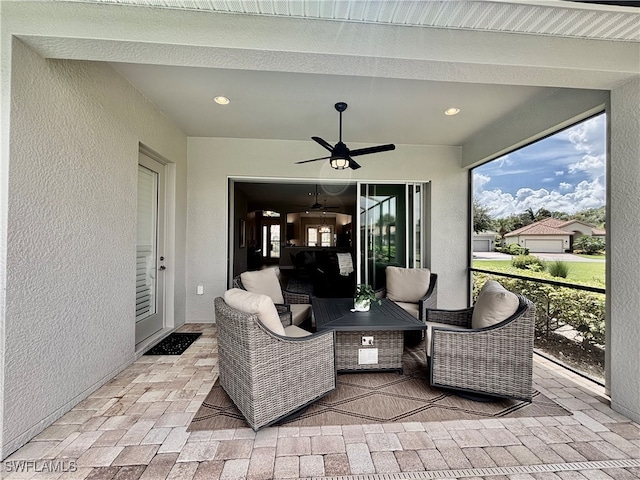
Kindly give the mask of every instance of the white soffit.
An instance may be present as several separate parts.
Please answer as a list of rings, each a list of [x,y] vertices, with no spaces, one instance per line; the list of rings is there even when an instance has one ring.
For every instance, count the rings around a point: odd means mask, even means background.
[[[256,15],[279,16],[423,27],[504,32],[619,41],[640,42],[640,8],[619,5],[632,4],[621,0],[617,6],[558,0],[535,1],[477,0],[340,0],[336,1],[324,0],[57,0],[90,3],[114,4]]]

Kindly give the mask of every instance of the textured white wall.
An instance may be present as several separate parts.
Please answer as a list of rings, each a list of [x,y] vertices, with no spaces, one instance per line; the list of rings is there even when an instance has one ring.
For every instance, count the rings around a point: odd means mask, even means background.
[[[609,306],[608,339],[607,349],[608,355],[609,388],[611,393],[612,407],[635,421],[640,423],[640,255],[640,223],[637,218],[640,207],[640,120],[638,114],[640,103],[640,77],[611,91],[611,110],[610,117],[611,137],[610,146],[607,239],[608,245],[607,286]]]
[[[431,182],[432,202],[432,270],[439,274],[438,305],[447,308],[467,306],[466,280],[467,238],[462,232],[467,232],[468,173],[460,167],[460,149],[456,147],[426,147],[398,145],[395,151],[363,157],[361,162],[362,168],[355,171],[337,171],[330,168],[327,161],[304,165],[293,165],[296,160],[313,157],[317,151],[312,141],[290,141],[201,138],[188,138],[189,171],[188,176],[188,237],[187,322],[210,322],[214,320],[213,299],[222,294],[227,287],[227,247],[228,177],[278,177],[292,179],[313,179],[317,181],[343,179],[381,181],[416,181]],[[205,285],[205,295],[195,295],[197,284]]]
[[[135,259],[137,166],[139,141],[177,162],[177,196],[183,218],[186,193],[186,138],[170,122],[111,68],[101,63],[45,60],[18,40],[14,40],[11,74],[12,86],[9,174],[4,370],[3,453],[4,457],[134,360]],[[184,233],[177,242],[179,269],[184,272]],[[184,275],[179,281],[178,304],[184,305]],[[177,312],[177,321],[184,321],[184,312]]]

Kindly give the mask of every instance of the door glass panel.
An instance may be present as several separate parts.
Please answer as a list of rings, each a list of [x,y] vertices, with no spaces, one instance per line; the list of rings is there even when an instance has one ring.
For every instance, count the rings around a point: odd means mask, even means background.
[[[280,250],[281,246],[280,241],[280,223],[267,223],[262,226],[262,238],[263,256],[264,258],[277,259],[280,257]]]
[[[416,268],[422,268],[421,248],[422,244],[421,233],[422,207],[422,202],[421,185],[417,184],[413,185],[409,183],[408,188],[408,203],[409,207],[407,210],[409,214],[408,227],[409,225],[409,251],[409,266]]]
[[[271,258],[280,258],[280,225],[271,224],[270,229],[270,246]]]
[[[386,282],[385,268],[390,265],[414,268],[420,268],[424,266],[422,247],[424,242],[424,233],[423,226],[425,214],[424,201],[424,183],[404,183],[402,184],[359,184],[360,195],[359,206],[360,210],[359,225],[359,282],[370,284],[376,289],[384,287]]]
[[[137,229],[137,248],[136,291],[136,323],[156,313],[156,304],[157,290],[156,277],[157,267],[156,263],[157,255],[157,222],[158,174],[140,165],[138,169]]]
[[[407,266],[407,241],[406,184],[361,184],[360,204],[361,264],[361,282],[370,284],[377,289],[385,286],[386,279],[384,271],[387,265]]]

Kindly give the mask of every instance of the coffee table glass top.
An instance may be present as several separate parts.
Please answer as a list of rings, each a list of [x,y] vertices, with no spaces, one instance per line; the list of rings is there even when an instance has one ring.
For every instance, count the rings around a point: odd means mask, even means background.
[[[312,306],[316,324],[316,329],[320,331],[329,329],[345,331],[382,330],[420,330],[426,328],[425,324],[420,321],[389,299],[382,299],[382,304],[372,303],[369,312],[352,312],[353,304],[353,298],[320,298],[312,297]]]

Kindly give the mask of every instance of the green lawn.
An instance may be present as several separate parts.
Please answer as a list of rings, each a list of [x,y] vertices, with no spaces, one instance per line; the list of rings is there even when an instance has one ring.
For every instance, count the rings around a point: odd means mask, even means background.
[[[569,266],[568,278],[564,279],[558,278],[559,281],[578,282],[594,286],[601,287],[605,286],[605,262],[566,262]],[[511,266],[511,260],[488,260],[478,259],[473,261],[473,267],[478,268],[527,276],[527,270],[517,269]],[[590,256],[587,258],[594,258]]]

